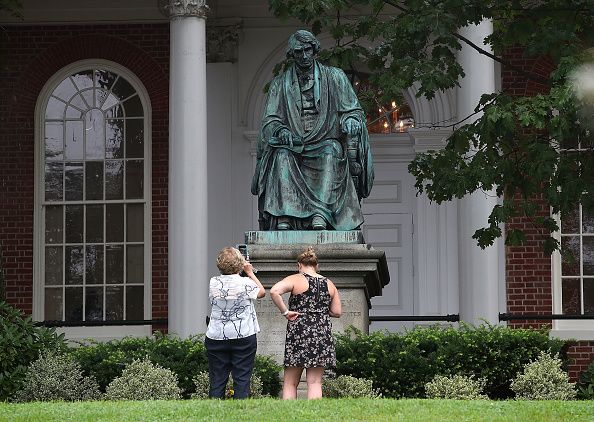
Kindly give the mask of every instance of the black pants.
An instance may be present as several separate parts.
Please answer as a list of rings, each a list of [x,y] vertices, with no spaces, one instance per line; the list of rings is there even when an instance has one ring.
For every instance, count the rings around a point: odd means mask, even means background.
[[[250,393],[249,385],[256,353],[257,345],[256,334],[248,337],[228,340],[213,340],[207,337],[205,339],[205,345],[207,350],[209,369],[209,378],[210,384],[209,397],[214,398],[224,398],[225,394],[225,389],[230,372],[233,378],[234,399],[244,399],[248,397]]]

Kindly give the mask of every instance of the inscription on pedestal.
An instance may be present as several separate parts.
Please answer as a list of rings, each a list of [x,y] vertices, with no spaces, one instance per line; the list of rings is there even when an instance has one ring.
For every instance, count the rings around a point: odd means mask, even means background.
[[[266,298],[256,301],[256,309],[261,332],[257,335],[258,341],[258,354],[272,356],[276,362],[282,365],[284,356],[284,349],[287,321],[279,312],[278,308],[274,304],[268,295]],[[339,332],[343,332],[348,326],[352,326],[365,332],[368,330],[367,301],[363,290],[359,289],[347,289],[339,289],[342,306],[342,314],[341,318],[331,318],[333,333]],[[283,296],[286,305],[288,302],[288,294]]]

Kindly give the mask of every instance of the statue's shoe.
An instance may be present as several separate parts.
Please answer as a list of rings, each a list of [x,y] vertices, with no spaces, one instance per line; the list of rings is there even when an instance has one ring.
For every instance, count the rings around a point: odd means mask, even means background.
[[[277,230],[289,230],[292,228],[290,224],[286,222],[281,222],[277,224]]]
[[[327,223],[325,219],[320,215],[317,214],[313,216],[311,224],[313,230],[326,230],[327,226]]]

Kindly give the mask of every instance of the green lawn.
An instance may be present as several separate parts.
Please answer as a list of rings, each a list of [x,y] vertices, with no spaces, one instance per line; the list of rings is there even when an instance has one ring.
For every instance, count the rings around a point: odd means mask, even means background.
[[[418,421],[422,422],[443,421],[491,421],[548,421],[552,422],[569,421],[594,421],[594,401],[559,402],[555,401],[526,402],[504,401],[479,401],[364,399],[326,399],[314,401],[301,400],[289,402],[273,399],[260,399],[240,401],[187,400],[183,401],[108,402],[46,403],[12,404],[0,403],[0,421],[195,421],[199,420],[218,421],[330,421],[335,422],[358,421]]]

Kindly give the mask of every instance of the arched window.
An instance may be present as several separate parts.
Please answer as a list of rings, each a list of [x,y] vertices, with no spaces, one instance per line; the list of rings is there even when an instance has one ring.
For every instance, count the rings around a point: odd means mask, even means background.
[[[110,63],[79,62],[61,71],[47,83],[37,107],[38,174],[37,195],[40,212],[36,214],[38,247],[36,284],[37,306],[36,319],[79,322],[86,321],[140,320],[150,318],[150,200],[150,149],[148,97],[139,81],[127,70]]]

